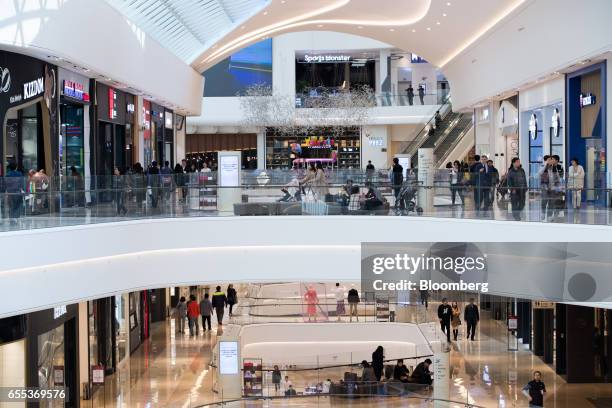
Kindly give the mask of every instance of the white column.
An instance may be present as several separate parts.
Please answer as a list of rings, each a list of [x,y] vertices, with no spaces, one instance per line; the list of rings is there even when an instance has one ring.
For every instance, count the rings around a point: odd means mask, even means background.
[[[265,129],[260,129],[257,135],[257,169],[262,170],[266,168],[266,164],[265,160],[266,156],[266,152]]]
[[[418,148],[418,177],[419,185],[423,187],[429,187],[434,185],[435,165],[435,160],[433,148]],[[418,204],[426,213],[433,211],[434,197],[434,188],[421,188],[418,192]]]
[[[435,353],[433,359],[433,396],[434,400],[439,399],[448,400],[450,396],[450,352],[441,352],[439,353]],[[441,401],[434,401],[434,408],[450,407],[449,403]]]
[[[387,89],[382,88],[388,78],[389,82],[391,77],[388,77],[388,58],[391,54],[390,50],[386,49],[382,49],[380,52],[380,63],[378,68],[379,76],[379,86],[376,90],[380,89],[380,93],[389,92],[391,91],[390,87]]]
[[[175,159],[175,163],[180,163],[181,160],[185,159],[186,134],[186,126],[185,119],[183,119],[183,124],[181,128],[175,131],[175,155],[176,155]],[[175,122],[176,120],[176,114],[175,116]],[[175,123],[175,129],[176,127],[176,121]]]
[[[79,377],[80,384],[77,385],[81,388],[81,384],[89,381],[89,349],[88,316],[88,306],[87,302],[80,302],[78,305],[78,344]],[[129,350],[129,339],[128,341],[127,350]]]

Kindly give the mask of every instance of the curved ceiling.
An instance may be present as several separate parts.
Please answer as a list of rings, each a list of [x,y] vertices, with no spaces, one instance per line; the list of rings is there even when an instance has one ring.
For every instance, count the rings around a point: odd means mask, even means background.
[[[403,50],[417,53],[435,65],[443,66],[522,4],[532,0],[332,0],[272,0],[269,5],[214,44],[191,62],[192,66],[200,72],[239,49],[266,38],[288,32],[321,30],[343,32],[373,38]]]

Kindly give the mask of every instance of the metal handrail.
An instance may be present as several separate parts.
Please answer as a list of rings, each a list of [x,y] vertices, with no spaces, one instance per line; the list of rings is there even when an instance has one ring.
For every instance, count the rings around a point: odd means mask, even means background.
[[[400,146],[400,151],[404,154],[414,155],[418,149],[423,143],[429,134],[426,130],[427,127],[435,122],[435,113],[424,125],[418,133],[417,131],[417,137],[411,141],[407,142],[407,146]],[[443,111],[443,121],[452,111],[452,104],[450,101],[451,96],[449,93],[446,98],[441,105],[440,111]]]
[[[451,145],[448,150],[446,155],[443,157],[439,158],[437,162],[436,163],[435,168],[439,168],[446,159],[448,156],[456,147],[466,134],[467,134],[472,128],[473,130],[474,124],[472,120],[471,126],[467,126],[464,130],[456,139]]]

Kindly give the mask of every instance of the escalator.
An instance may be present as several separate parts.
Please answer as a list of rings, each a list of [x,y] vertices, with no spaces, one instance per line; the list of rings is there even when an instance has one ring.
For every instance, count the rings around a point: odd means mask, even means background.
[[[461,140],[461,139],[471,128],[473,126],[472,121],[472,114],[457,114],[456,122],[450,131],[440,138],[437,138],[433,146],[427,146],[430,147],[434,147],[434,155],[437,161],[437,167],[440,167],[445,161],[449,161],[449,155]]]

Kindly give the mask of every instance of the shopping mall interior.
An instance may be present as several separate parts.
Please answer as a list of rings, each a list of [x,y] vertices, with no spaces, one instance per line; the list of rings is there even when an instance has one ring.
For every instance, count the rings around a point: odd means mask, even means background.
[[[161,408],[232,407],[499,407],[612,408],[612,181],[612,147],[607,149],[607,125],[612,122],[612,33],[610,0],[178,0],[0,0],[0,371],[0,408],[76,407]]]

